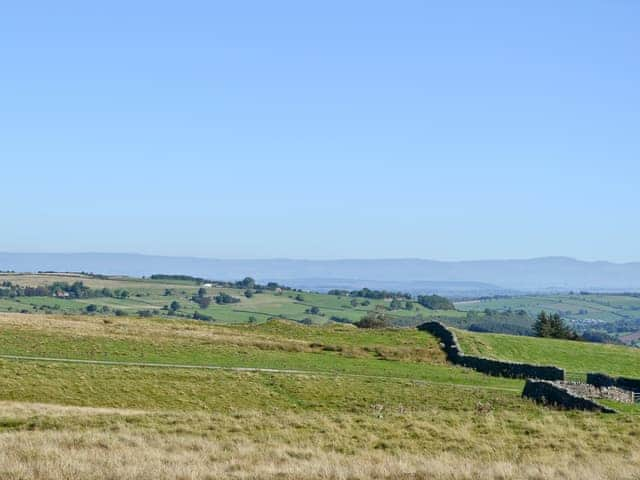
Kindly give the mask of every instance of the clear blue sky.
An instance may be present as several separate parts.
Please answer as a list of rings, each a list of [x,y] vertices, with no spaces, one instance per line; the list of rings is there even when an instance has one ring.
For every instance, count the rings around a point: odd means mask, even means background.
[[[130,252],[234,258],[341,258],[416,257],[442,259],[516,258],[553,255],[620,261],[639,260],[640,207],[640,1],[445,2],[377,1],[267,2],[153,1],[8,2],[0,14],[0,145],[2,218],[0,230],[0,251],[85,251]]]

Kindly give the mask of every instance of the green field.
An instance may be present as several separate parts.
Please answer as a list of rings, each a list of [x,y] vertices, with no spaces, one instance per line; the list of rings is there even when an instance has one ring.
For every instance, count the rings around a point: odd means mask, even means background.
[[[412,328],[366,329],[327,321],[326,314],[310,326],[283,319],[285,311],[302,316],[308,305],[318,306],[322,312],[343,309],[357,317],[380,301],[354,307],[345,298],[303,293],[304,302],[294,300],[298,292],[284,291],[281,295],[269,291],[232,305],[216,306],[224,314],[238,310],[267,309],[262,322],[249,324],[241,311],[237,320],[207,322],[164,316],[153,318],[56,312],[23,314],[12,312],[0,313],[0,478],[41,480],[81,478],[196,479],[230,478],[247,479],[406,479],[636,478],[640,465],[639,408],[615,404],[620,414],[610,415],[549,409],[520,398],[524,381],[488,376],[448,364],[435,337]],[[594,368],[612,374],[633,374],[640,360],[640,351],[624,347],[458,332],[465,351],[501,358],[561,365],[576,375]],[[114,301],[135,310],[134,302],[167,303],[166,288],[185,301],[198,286],[137,280],[87,278],[87,283],[127,286],[132,298]],[[28,301],[38,300],[73,305],[81,301],[32,297]],[[81,361],[116,362],[112,364],[86,364]]]
[[[538,364],[545,364],[555,365],[565,369],[570,378],[584,380],[587,372],[601,372],[616,376],[640,377],[640,350],[623,346],[576,342],[552,339],[528,337],[519,337],[499,334],[473,333],[462,330],[456,331],[462,349],[466,353],[499,359]]]

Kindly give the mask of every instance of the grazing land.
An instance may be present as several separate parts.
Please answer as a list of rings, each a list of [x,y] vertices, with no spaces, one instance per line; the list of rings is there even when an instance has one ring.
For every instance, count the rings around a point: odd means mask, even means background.
[[[559,411],[541,407],[520,397],[523,381],[491,377],[447,364],[435,338],[413,329],[365,330],[341,324],[307,326],[283,319],[256,324],[221,324],[175,318],[145,318],[121,316],[2,313],[0,321],[0,399],[0,478],[16,479],[119,478],[165,479],[174,478],[458,478],[634,478],[640,466],[637,408],[628,408],[616,415]],[[558,362],[565,347],[543,348],[544,361]],[[461,341],[481,343],[488,336],[471,333]],[[240,371],[233,367],[251,367],[272,370]],[[114,362],[110,364],[74,363],[84,360]],[[514,342],[540,340],[512,336]],[[132,361],[163,365],[141,367]],[[615,360],[607,373],[618,373]],[[509,355],[500,345],[495,355]],[[524,348],[534,356],[534,343]],[[227,369],[187,368],[191,367],[226,367]]]
[[[530,337],[519,337],[501,334],[479,333],[457,330],[458,339],[462,348],[465,353],[483,356],[490,358],[537,364],[551,364],[565,369],[569,378],[584,381],[588,372],[602,372],[617,376],[640,377],[640,350],[623,346]]]

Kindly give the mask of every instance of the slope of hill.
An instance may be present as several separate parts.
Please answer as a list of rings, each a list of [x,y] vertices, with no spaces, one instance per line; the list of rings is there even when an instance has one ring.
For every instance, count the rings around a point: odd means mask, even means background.
[[[570,378],[584,381],[587,372],[601,372],[616,376],[640,377],[640,350],[630,347],[541,338],[514,336],[499,334],[480,333],[457,330],[458,339],[463,350],[466,353],[498,359],[529,363],[554,365],[565,369]]]

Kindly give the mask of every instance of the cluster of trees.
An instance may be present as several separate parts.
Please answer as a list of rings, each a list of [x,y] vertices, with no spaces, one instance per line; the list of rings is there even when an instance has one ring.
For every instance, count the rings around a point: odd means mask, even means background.
[[[444,297],[435,294],[433,295],[417,295],[417,302],[424,307],[433,310],[455,310],[455,306],[453,304],[450,300]]]
[[[389,310],[398,310],[402,309],[409,310],[414,310],[413,298],[411,294],[407,293],[382,290],[372,290],[364,287],[363,289],[350,291],[334,289],[328,291],[329,295],[356,297],[378,300],[391,299]],[[447,298],[435,294],[433,295],[418,295],[416,299],[418,303],[426,308],[434,310],[455,310],[453,303]],[[358,306],[357,300],[353,299],[350,304],[353,306]]]
[[[410,311],[414,309],[414,305],[413,302],[406,300],[408,301],[401,301],[401,300],[397,298],[393,298],[390,303],[389,308],[391,310],[401,310],[401,309],[405,310]]]
[[[327,292],[328,295],[341,296],[347,296],[349,295],[349,291],[348,290],[336,289],[332,289]]]
[[[127,290],[121,289],[110,290],[109,288],[95,289],[90,288],[81,281],[77,281],[72,283],[64,282],[55,282],[49,285],[38,286],[34,287],[17,285],[7,281],[4,281],[0,290],[0,297],[8,297],[12,298],[19,297],[32,297],[57,296],[65,298],[95,298],[102,297],[127,298],[131,295]]]
[[[374,290],[367,288],[362,288],[364,289],[350,291],[338,289],[332,289],[327,292],[328,295],[358,297],[372,299],[383,299],[394,298],[411,300],[411,295],[407,293],[387,291],[385,290]]]
[[[205,309],[210,305],[212,300],[210,296],[207,296],[207,292],[205,288],[199,288],[199,289],[196,295],[192,296],[192,300],[200,306],[200,308]]]
[[[532,328],[535,335],[539,337],[552,338],[571,340],[579,340],[580,338],[577,333],[568,327],[564,322],[558,313],[552,314],[548,314],[543,310],[538,316]]]
[[[232,296],[224,292],[220,292],[215,298],[215,302],[220,305],[227,304],[239,303],[240,299]]]
[[[354,297],[358,297],[372,299],[383,299],[392,298],[412,300],[412,296],[408,293],[385,291],[387,290],[373,290],[366,288],[349,292],[349,296]]]
[[[370,301],[367,299],[360,301],[355,298],[354,298],[350,301],[350,305],[353,307],[357,307],[359,305],[366,306],[370,305]]]

